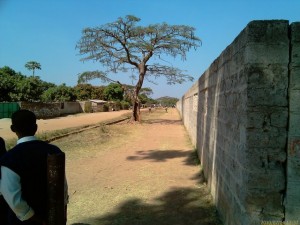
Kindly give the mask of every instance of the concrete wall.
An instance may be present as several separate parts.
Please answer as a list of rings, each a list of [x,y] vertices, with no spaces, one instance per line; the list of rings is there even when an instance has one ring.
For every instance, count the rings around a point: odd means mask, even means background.
[[[62,102],[64,103],[60,103],[60,113],[61,115],[70,114],[82,113],[83,112],[83,108],[82,108],[80,103],[78,102]]]
[[[80,113],[84,112],[84,106],[83,102],[72,102],[54,103],[50,103],[30,102],[20,102],[20,108],[23,109],[27,109],[33,111],[36,115],[38,119],[44,119],[57,117],[68,114],[73,114]]]
[[[26,109],[31,111],[34,112],[38,120],[39,119],[44,119],[58,117],[60,116],[60,104],[58,103],[47,103],[29,102],[20,102],[20,108],[22,109]]]
[[[193,143],[197,149],[207,182],[222,218],[225,224],[259,224],[265,220],[281,221],[289,219],[299,219],[300,212],[297,208],[289,217],[286,211],[289,202],[291,209],[296,203],[298,207],[300,201],[286,201],[292,192],[299,197],[295,190],[296,185],[290,185],[290,191],[287,176],[287,139],[299,138],[299,128],[296,136],[288,134],[288,129],[292,125],[288,125],[290,108],[288,89],[293,81],[289,77],[294,71],[295,77],[299,78],[299,64],[290,64],[293,70],[289,71],[290,55],[290,45],[289,22],[282,20],[275,21],[252,21],[221,54],[182,98],[177,105],[185,125]],[[299,111],[294,113],[295,120],[300,121],[299,104],[293,101],[294,109]],[[297,161],[294,172],[300,169],[299,162],[300,151],[298,147],[299,155],[293,160]],[[295,99],[299,98],[299,79],[296,79],[298,83],[295,87]],[[293,179],[299,184],[300,176],[291,171]],[[294,45],[299,47],[299,36],[294,34]],[[300,28],[296,24],[291,26],[294,30]]]
[[[287,166],[287,186],[286,209],[286,218],[290,220],[300,220],[300,153],[300,23],[292,23],[290,31],[291,43],[290,62],[289,69],[290,67],[289,75],[290,79],[289,88],[289,125],[288,146],[287,157],[288,155]]]

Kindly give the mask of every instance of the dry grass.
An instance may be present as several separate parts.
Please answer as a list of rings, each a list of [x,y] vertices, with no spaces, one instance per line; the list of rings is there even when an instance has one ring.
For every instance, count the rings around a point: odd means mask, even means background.
[[[68,225],[174,225],[214,225],[219,224],[211,197],[203,180],[200,167],[195,156],[195,152],[181,123],[175,111],[170,110],[167,115],[164,110],[152,110],[151,114],[146,111],[142,116],[143,122],[140,124],[124,122],[110,126],[102,126],[52,142],[66,152],[67,160],[67,173],[69,185],[70,202],[68,208]]]

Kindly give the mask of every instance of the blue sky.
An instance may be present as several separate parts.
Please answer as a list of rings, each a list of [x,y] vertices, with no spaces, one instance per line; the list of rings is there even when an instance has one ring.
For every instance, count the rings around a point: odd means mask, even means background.
[[[78,51],[75,47],[81,36],[82,29],[86,27],[93,27],[115,21],[119,17],[123,17],[127,15],[134,15],[141,18],[141,24],[145,25],[165,22],[174,25],[188,25],[196,28],[196,35],[202,39],[202,46],[195,51],[191,50],[187,56],[187,60],[183,62],[179,58],[176,60],[165,58],[171,64],[185,70],[197,80],[209,66],[234,39],[249,22],[253,20],[284,19],[293,22],[300,21],[300,0],[162,0],[25,0],[0,0],[0,67],[8,66],[21,73],[29,76],[32,72],[23,67],[27,61],[38,61],[43,69],[35,72],[43,80],[57,84],[66,83],[69,87],[77,84],[78,74],[85,71],[98,70],[103,70],[101,64],[96,62],[81,62]],[[167,85],[164,79],[156,80],[159,84],[155,85],[145,82],[143,87],[150,87],[154,90],[153,98],[165,96],[180,97],[193,85],[192,81],[181,85]],[[124,74],[112,75],[112,79],[117,79],[125,83],[132,84],[131,80]],[[95,85],[101,85],[99,80],[90,82]]]

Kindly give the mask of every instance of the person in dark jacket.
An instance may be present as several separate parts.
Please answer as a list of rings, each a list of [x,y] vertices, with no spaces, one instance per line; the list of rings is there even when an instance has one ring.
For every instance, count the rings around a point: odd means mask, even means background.
[[[9,151],[0,159],[1,171],[1,176],[0,191],[2,194],[10,209],[8,215],[8,225],[42,225],[46,224],[47,216],[47,156],[50,154],[58,154],[62,152],[58,147],[39,140],[34,136],[37,130],[36,117],[34,113],[28,110],[19,110],[12,115],[12,122],[11,129],[18,137],[17,145]]]
[[[1,137],[0,138],[0,159],[6,152],[6,148],[4,139]]]

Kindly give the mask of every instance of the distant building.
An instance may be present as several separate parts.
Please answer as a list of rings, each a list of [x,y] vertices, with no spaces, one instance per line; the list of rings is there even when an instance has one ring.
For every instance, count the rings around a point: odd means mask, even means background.
[[[91,102],[91,106],[92,112],[100,112],[109,111],[108,107],[106,107],[106,105],[107,101],[94,99],[91,99],[90,102]]]

